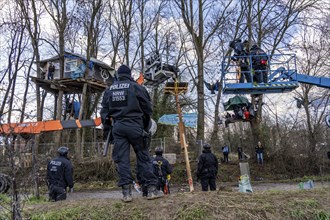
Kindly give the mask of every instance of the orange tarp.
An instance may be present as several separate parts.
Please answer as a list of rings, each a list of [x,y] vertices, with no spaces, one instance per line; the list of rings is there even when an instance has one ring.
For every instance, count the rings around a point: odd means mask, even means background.
[[[4,124],[0,124],[0,133],[7,134],[15,134],[22,133],[33,134],[37,134],[43,132],[47,132],[51,131],[62,130],[64,129],[60,120],[51,120],[49,121],[32,122],[16,123]],[[83,121],[89,121],[94,123],[88,123],[88,125],[84,126],[82,126],[79,120],[69,120],[65,122],[71,121],[75,123],[76,123],[78,128],[83,127],[99,126],[101,123],[101,118],[95,118],[97,119],[85,120]]]
[[[143,73],[140,73],[139,78],[135,81],[140,85],[142,85],[144,82],[144,78]]]

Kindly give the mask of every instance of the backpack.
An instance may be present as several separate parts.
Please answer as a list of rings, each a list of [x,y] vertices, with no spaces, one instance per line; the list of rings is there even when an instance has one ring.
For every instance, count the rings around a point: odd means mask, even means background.
[[[154,174],[160,179],[165,180],[165,178],[163,174],[162,165],[162,160],[154,160],[153,162],[154,170]]]

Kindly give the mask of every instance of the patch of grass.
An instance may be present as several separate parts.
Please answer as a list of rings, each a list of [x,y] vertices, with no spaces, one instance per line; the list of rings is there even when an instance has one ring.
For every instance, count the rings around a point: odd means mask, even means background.
[[[112,217],[109,217],[108,215],[107,219],[121,220],[122,219],[130,219],[135,220],[142,219],[146,219],[146,217],[144,213],[142,212],[140,208],[131,204],[125,204],[121,202],[116,202],[118,203],[114,203],[110,208],[110,213],[112,213]]]
[[[5,203],[9,203],[11,200],[11,198],[5,194],[0,194],[0,204]]]
[[[304,202],[305,205],[309,208],[315,208],[319,206],[318,200],[317,202],[315,199],[306,199]]]
[[[29,204],[39,204],[43,203],[48,202],[48,198],[44,196],[40,196],[38,199],[36,196],[32,195],[33,196],[29,196],[25,199],[25,203],[26,202]]]
[[[0,220],[4,220],[11,219],[10,206],[11,199],[8,195],[4,194],[0,194]]]
[[[92,207],[86,208],[88,207],[77,206],[79,207],[72,207],[53,211],[49,211],[42,213],[36,214],[32,214],[29,219],[34,220],[42,220],[46,219],[48,220],[59,219],[63,220],[82,219],[108,219],[107,217],[109,213],[105,210],[105,207]]]
[[[176,214],[176,218],[174,219],[187,220],[205,219],[211,219],[208,215],[208,214],[207,210],[203,207],[199,206],[195,207],[194,206],[187,208],[187,206],[184,206],[184,207],[178,210]]]
[[[8,211],[1,211],[0,214],[0,220],[6,220],[11,219],[11,213]]]
[[[117,202],[119,203],[116,203],[112,206],[116,209],[121,210],[125,207],[124,206],[122,202]]]
[[[328,187],[324,189],[316,188],[312,191],[298,191],[258,192],[247,194],[220,191],[216,192],[209,192],[181,193],[173,194],[158,200],[151,201],[147,201],[143,198],[134,198],[132,203],[124,203],[117,199],[90,199],[74,201],[65,201],[57,203],[48,203],[40,205],[27,205],[24,219],[31,219],[35,220],[48,219],[59,219],[63,220],[76,219],[97,219],[118,220],[131,219],[135,220],[144,219],[162,219],[193,220],[203,219],[207,220],[212,219],[222,220],[233,219],[299,219],[330,220],[330,214],[327,208],[328,204],[327,196],[330,188]],[[9,219],[4,217],[0,220]]]
[[[78,219],[78,218],[81,214],[83,210],[81,207],[77,207],[75,208],[69,208],[58,210],[53,211],[49,211],[37,214],[32,214],[30,217],[31,220],[39,220],[50,219],[48,220],[55,219],[60,219],[65,220],[74,219]]]
[[[317,220],[330,220],[330,212],[328,212],[321,210],[317,210],[314,214],[314,218]]]
[[[298,207],[302,209],[306,209],[317,208],[319,205],[318,201],[314,200],[316,199],[311,198],[311,199],[302,200],[298,200],[291,203],[292,207]]]
[[[296,219],[303,219],[306,214],[303,210],[299,209],[294,209],[296,210],[291,211],[291,217],[295,218]]]
[[[291,214],[290,212],[291,217],[295,218],[296,219],[310,219],[312,218],[318,220],[330,220],[330,213],[323,210],[318,209],[321,208],[320,202],[313,198],[308,198],[310,199],[298,200],[289,203],[289,206],[292,207]]]
[[[46,210],[42,212],[36,213],[32,213],[28,214],[28,219],[35,220],[45,220],[43,219],[51,220],[55,220],[59,219],[63,220],[80,219],[100,219],[117,220],[132,219],[130,220],[146,219],[144,215],[141,210],[137,207],[133,207],[126,205],[122,203],[114,203],[116,204],[90,205],[86,204],[72,207],[65,207],[58,210]]]

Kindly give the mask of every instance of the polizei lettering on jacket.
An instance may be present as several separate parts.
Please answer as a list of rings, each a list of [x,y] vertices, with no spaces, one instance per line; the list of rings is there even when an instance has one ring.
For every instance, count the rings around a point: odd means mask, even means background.
[[[112,94],[112,100],[113,102],[120,101],[124,101],[126,100],[125,91],[123,90],[119,90],[121,91],[113,91]]]
[[[130,87],[130,84],[128,83],[123,83],[119,84],[115,84],[110,86],[110,90],[111,90],[126,89]]]
[[[127,106],[128,94],[127,92],[130,85],[129,83],[119,83],[121,84],[116,84],[111,86],[110,89],[110,97],[111,106],[116,107],[123,107]]]

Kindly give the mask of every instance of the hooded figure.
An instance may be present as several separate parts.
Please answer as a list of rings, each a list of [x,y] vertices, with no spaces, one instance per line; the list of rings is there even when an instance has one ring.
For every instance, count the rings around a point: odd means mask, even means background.
[[[197,178],[201,180],[202,190],[204,191],[208,191],[208,187],[210,187],[211,192],[212,191],[216,190],[216,179],[218,171],[218,161],[216,157],[211,151],[211,147],[209,144],[205,143],[203,146],[203,150],[201,155],[200,155],[198,159],[198,163]]]

